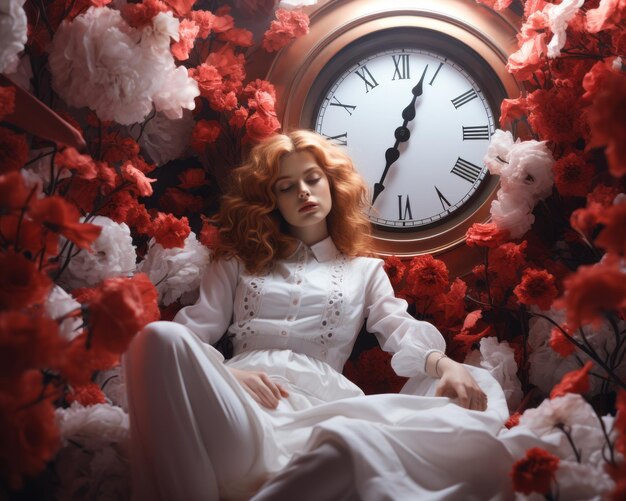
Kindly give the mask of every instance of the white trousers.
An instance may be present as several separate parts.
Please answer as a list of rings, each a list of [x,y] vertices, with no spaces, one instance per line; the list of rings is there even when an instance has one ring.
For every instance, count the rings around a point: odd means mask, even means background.
[[[150,324],[134,338],[124,358],[124,363],[131,428],[131,467],[134,500],[203,501],[225,499],[219,485],[242,485],[240,498],[261,501],[296,499],[300,501],[356,500],[350,467],[346,468],[351,456],[337,444],[325,443],[317,449],[292,460],[283,471],[270,480],[263,472],[261,443],[257,439],[263,434],[252,410],[245,405],[225,380],[225,367],[218,357],[211,356],[210,349],[180,324],[162,321]]]

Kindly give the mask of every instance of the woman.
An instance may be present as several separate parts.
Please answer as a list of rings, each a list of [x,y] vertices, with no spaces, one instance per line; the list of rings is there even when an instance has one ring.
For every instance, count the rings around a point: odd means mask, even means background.
[[[173,322],[151,323],[135,338],[125,358],[130,407],[134,493],[136,499],[306,499],[325,500],[358,499],[452,499],[489,498],[498,493],[506,481],[506,471],[497,480],[484,462],[473,461],[477,451],[487,446],[494,468],[509,467],[511,458],[494,437],[507,413],[502,390],[486,372],[467,368],[444,356],[445,342],[436,328],[407,314],[405,301],[395,298],[381,260],[368,257],[369,225],[362,211],[367,199],[365,183],[356,173],[348,157],[315,133],[297,130],[287,135],[275,135],[253,149],[248,162],[234,172],[231,192],[224,197],[218,218],[221,239],[202,283],[198,303],[180,310]],[[394,352],[392,366],[399,375],[411,378],[401,394],[368,396],[340,374],[364,320],[386,351]],[[226,331],[232,339],[235,356],[227,362],[213,346]]]

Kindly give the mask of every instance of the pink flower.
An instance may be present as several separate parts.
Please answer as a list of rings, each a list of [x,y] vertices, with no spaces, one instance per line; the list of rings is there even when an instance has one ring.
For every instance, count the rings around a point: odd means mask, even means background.
[[[172,44],[170,48],[173,55],[179,60],[188,60],[190,52],[193,48],[195,40],[198,35],[200,28],[193,20],[184,19],[180,22],[179,29],[179,41]]]
[[[292,40],[297,37],[307,34],[309,30],[309,17],[301,11],[289,11],[282,9],[278,9],[275,14],[277,18],[270,24],[270,29],[265,32],[262,44],[263,48],[269,52],[273,52],[277,51],[286,45]]]
[[[597,8],[587,11],[586,18],[586,28],[591,33],[597,33],[603,30],[617,28],[626,15],[626,1],[622,0],[601,0]]]

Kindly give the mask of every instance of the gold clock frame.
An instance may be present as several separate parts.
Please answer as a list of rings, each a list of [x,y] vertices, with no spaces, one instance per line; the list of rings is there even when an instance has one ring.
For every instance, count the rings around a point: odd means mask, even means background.
[[[482,82],[481,87],[489,101],[497,124],[500,103],[503,98],[520,96],[521,86],[506,70],[506,62],[509,54],[517,50],[516,37],[522,19],[512,11],[497,12],[471,0],[331,0],[311,11],[310,33],[281,50],[272,64],[267,77],[276,87],[279,98],[277,112],[285,130],[312,127],[312,115],[321,87],[318,76],[338,57],[377,33],[394,33],[394,30],[413,30],[426,39],[432,34],[430,49],[440,50],[451,58],[461,63],[469,53],[475,54],[485,73],[496,76],[494,82]],[[476,260],[477,252],[464,246],[464,234],[474,222],[486,222],[489,218],[489,209],[498,189],[497,179],[491,178],[483,183],[479,191],[466,205],[441,223],[409,233],[402,233],[373,228],[375,251],[382,256],[395,255],[406,258],[419,254],[432,253],[447,263],[453,275],[460,275],[467,272]],[[449,40],[456,40],[459,44],[450,44]]]

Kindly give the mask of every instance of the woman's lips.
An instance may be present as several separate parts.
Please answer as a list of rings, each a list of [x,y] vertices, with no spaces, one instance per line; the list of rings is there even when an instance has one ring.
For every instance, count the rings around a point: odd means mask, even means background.
[[[307,212],[314,209],[318,207],[318,205],[314,203],[308,203],[304,205],[299,209],[299,212]]]

